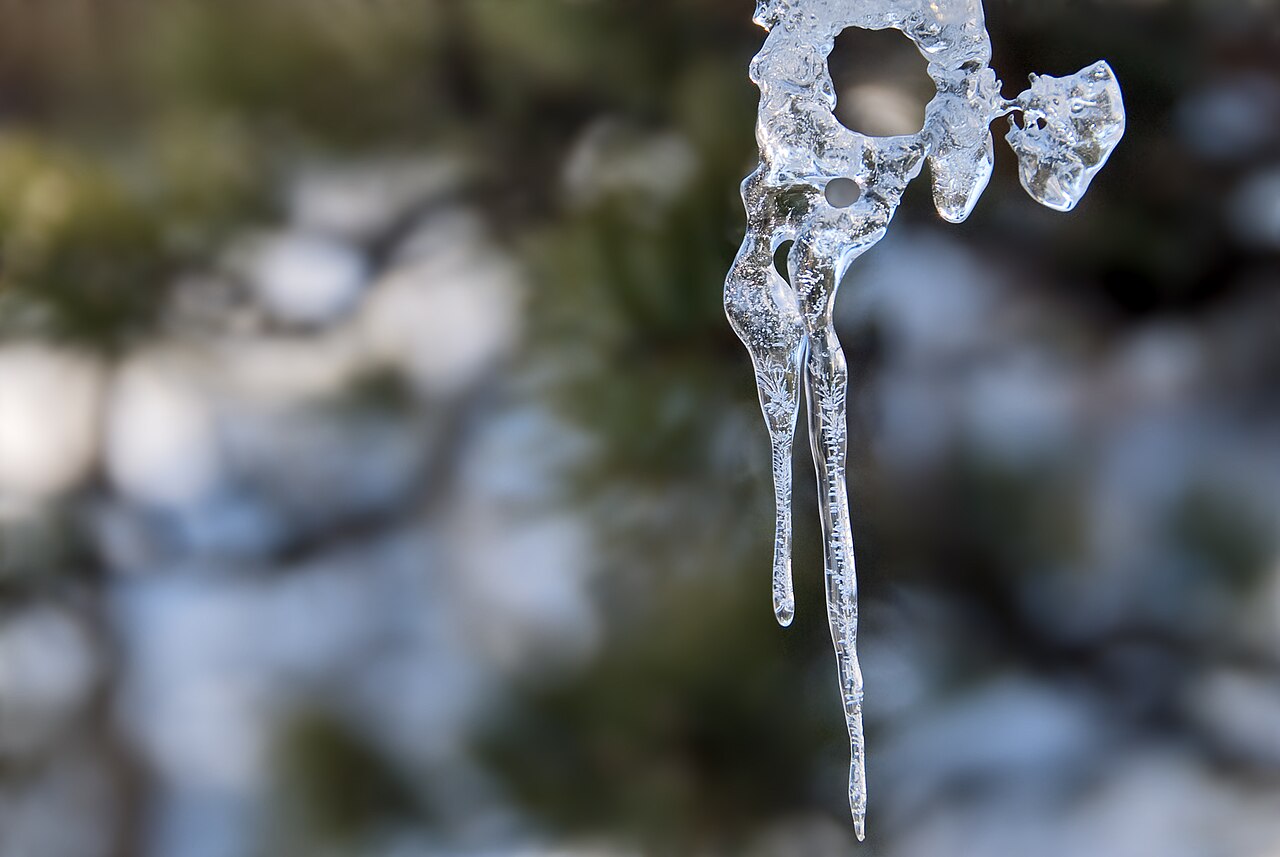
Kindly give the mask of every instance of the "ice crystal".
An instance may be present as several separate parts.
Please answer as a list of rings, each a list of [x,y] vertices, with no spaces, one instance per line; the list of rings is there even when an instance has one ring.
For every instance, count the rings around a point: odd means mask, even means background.
[[[770,33],[750,69],[761,93],[757,131],[761,164],[742,184],[749,229],[726,282],[725,303],[729,320],[751,354],[771,443],[776,506],[772,594],[776,616],[784,627],[793,621],[795,608],[791,563],[792,452],[803,389],[806,394],[811,446],[817,474],[824,545],[827,604],[851,749],[849,800],[858,837],[864,837],[866,805],[862,716],[863,683],[857,656],[857,586],[846,479],[847,363],[831,321],[836,292],[850,265],[884,236],[908,185],[929,164],[935,207],[946,221],[961,222],[971,214],[993,171],[994,148],[990,125],[998,117],[1021,112],[1023,123],[1014,122],[1007,138],[1018,156],[1023,187],[1040,203],[1063,212],[1074,208],[1123,135],[1126,120],[1120,90],[1110,67],[1101,62],[1067,78],[1033,76],[1031,89],[1008,101],[990,64],[991,45],[980,0],[761,0],[753,19]],[[836,36],[849,27],[902,30],[917,46],[938,89],[919,134],[884,138],[869,137],[844,127],[835,116],[836,93],[827,64]],[[775,252],[790,241],[786,279],[774,267]]]

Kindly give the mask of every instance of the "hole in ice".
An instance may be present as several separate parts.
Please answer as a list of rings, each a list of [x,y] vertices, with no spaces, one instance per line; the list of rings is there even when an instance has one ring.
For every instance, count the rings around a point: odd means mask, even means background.
[[[825,190],[825,196],[829,204],[836,208],[847,208],[858,202],[862,194],[862,190],[858,183],[851,179],[842,177],[830,180],[827,184]]]
[[[837,97],[836,116],[847,128],[871,136],[898,136],[918,133],[924,127],[927,103],[937,94],[937,87],[927,73],[927,64],[919,51],[906,35],[895,29],[872,31],[850,26],[837,37],[828,64]]]
[[[775,251],[774,256],[774,262],[775,268],[783,279],[789,284],[791,283],[788,267],[788,257],[795,241],[788,240],[780,244]]]
[[[1032,117],[1024,113],[1020,115],[1015,116],[1015,123],[1020,129],[1027,130],[1044,130],[1047,126],[1047,122],[1045,118],[1041,116]]]

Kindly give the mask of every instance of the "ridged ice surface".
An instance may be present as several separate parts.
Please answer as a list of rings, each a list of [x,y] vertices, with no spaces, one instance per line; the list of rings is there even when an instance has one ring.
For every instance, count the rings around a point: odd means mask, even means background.
[[[1023,185],[1038,202],[1061,211],[1073,209],[1124,133],[1122,93],[1109,66],[1101,62],[1068,78],[1035,77],[1031,89],[1010,102],[1001,95],[1001,84],[990,67],[991,45],[980,0],[762,0],[754,19],[770,33],[750,72],[761,93],[757,133],[761,163],[742,185],[749,228],[726,282],[725,303],[729,320],[751,354],[771,444],[776,507],[772,594],[775,614],[785,627],[795,614],[791,564],[792,451],[803,391],[819,488],[828,613],[851,749],[849,800],[858,837],[864,837],[866,806],[862,717],[863,682],[856,652],[858,620],[857,586],[846,479],[847,364],[831,321],[836,292],[850,265],[884,236],[906,188],[928,163],[937,211],[951,223],[968,218],[993,173],[992,120],[1021,111],[1023,124],[1013,122],[1008,138],[1019,158]],[[836,92],[826,63],[837,35],[848,27],[901,30],[919,47],[938,90],[919,135],[870,138],[844,127],[835,117]],[[786,279],[774,267],[775,252],[790,241]],[[854,181],[862,193],[848,193],[848,180]]]

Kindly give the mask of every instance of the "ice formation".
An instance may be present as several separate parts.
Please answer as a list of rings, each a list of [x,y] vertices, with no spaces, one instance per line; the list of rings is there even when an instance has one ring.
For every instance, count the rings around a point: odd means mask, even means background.
[[[993,171],[994,149],[990,125],[996,118],[1020,112],[1024,122],[1012,122],[1008,139],[1019,159],[1022,184],[1034,199],[1058,211],[1074,209],[1124,133],[1125,119],[1120,89],[1111,68],[1103,61],[1066,78],[1032,77],[1032,88],[1007,101],[990,63],[991,47],[981,0],[760,0],[753,20],[769,32],[763,48],[751,64],[751,77],[761,91],[757,136],[762,164],[741,185],[748,218],[747,234],[726,281],[725,306],[733,327],[750,352],[771,441],[776,507],[773,603],[779,623],[790,626],[795,613],[791,566],[792,452],[803,386],[820,497],[828,612],[851,747],[849,799],[858,838],[864,838],[866,805],[862,716],[863,683],[856,652],[857,588],[845,471],[847,364],[831,321],[836,292],[851,263],[883,238],[906,188],[928,162],[937,210],[948,221],[960,223],[971,214]],[[835,116],[836,93],[827,64],[836,36],[849,27],[902,30],[918,47],[938,88],[918,135],[871,138],[844,127]],[[789,241],[788,279],[775,270],[775,252]]]

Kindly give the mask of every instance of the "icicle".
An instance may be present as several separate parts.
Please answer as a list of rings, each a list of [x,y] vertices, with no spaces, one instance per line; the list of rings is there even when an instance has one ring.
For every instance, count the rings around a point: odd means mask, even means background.
[[[866,801],[862,716],[863,683],[856,650],[858,620],[857,585],[846,478],[848,366],[831,320],[837,290],[850,264],[884,237],[908,184],[929,164],[937,210],[946,221],[961,222],[973,211],[992,174],[994,155],[990,124],[997,117],[1023,111],[1024,125],[1014,123],[1008,138],[1019,158],[1023,185],[1038,202],[1062,212],[1073,209],[1124,134],[1125,120],[1121,93],[1110,67],[1100,62],[1069,78],[1033,77],[1031,90],[1007,102],[990,64],[991,47],[980,0],[760,0],[754,20],[770,32],[750,71],[761,92],[757,133],[762,164],[742,184],[749,229],[726,282],[725,305],[731,324],[750,352],[771,444],[776,507],[772,593],[775,616],[784,627],[792,624],[795,610],[792,576],[792,456],[803,387],[820,498],[828,613],[851,748],[849,799],[857,836],[864,837]],[[837,35],[847,27],[899,29],[917,44],[939,89],[919,135],[875,139],[847,129],[835,118],[835,91],[826,62]],[[794,242],[788,257],[789,282],[775,268],[774,255],[785,242]]]

